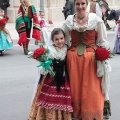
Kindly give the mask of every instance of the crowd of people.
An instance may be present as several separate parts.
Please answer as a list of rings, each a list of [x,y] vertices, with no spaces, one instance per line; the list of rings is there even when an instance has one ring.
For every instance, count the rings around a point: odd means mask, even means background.
[[[73,5],[72,8],[74,9],[67,10],[67,4],[70,0],[66,0],[66,4],[64,8],[63,12],[65,16],[65,21],[61,27],[62,28],[52,28],[50,33],[47,28],[53,24],[50,19],[48,23],[45,19],[45,15],[44,11],[39,11],[39,18],[37,15],[35,7],[27,0],[20,0],[21,5],[20,5],[16,19],[16,30],[19,35],[18,45],[23,46],[24,55],[33,55],[28,49],[32,29],[32,36],[35,40],[35,45],[37,45],[41,48],[46,48],[49,50],[49,54],[47,55],[47,59],[52,61],[51,67],[55,74],[53,76],[48,72],[44,71],[43,73],[39,70],[39,76],[38,81],[37,88],[34,95],[30,109],[30,112],[28,116],[28,120],[109,120],[111,113],[109,95],[110,82],[109,74],[111,67],[108,59],[106,58],[103,60],[96,58],[96,52],[98,48],[102,48],[107,49],[107,45],[108,45],[106,28],[108,27],[106,23],[106,16],[107,10],[101,1],[101,0],[96,1],[84,0],[74,0],[69,3]],[[4,12],[1,8],[0,13],[0,54],[3,55],[4,50],[9,48],[13,46],[13,41],[11,37],[9,32],[5,26],[7,22],[8,18],[4,13]],[[116,33],[116,39],[117,39],[114,51],[118,53],[120,52],[120,48],[118,44],[120,37],[120,19],[117,23]],[[70,13],[65,13],[67,11]]]

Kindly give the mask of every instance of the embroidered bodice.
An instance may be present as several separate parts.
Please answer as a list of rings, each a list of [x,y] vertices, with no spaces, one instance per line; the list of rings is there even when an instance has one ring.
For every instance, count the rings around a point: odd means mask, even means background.
[[[82,42],[86,45],[88,45],[95,44],[95,40],[96,32],[95,30],[90,30],[92,31],[88,30],[84,31],[86,32],[79,32],[75,30],[73,30],[72,29],[71,34],[72,45],[75,46]]]

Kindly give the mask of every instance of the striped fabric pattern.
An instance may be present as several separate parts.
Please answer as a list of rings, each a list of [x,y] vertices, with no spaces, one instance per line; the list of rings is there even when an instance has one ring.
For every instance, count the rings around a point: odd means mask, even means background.
[[[48,76],[47,76],[44,81],[40,94],[40,96],[38,98],[37,106],[40,106],[46,109],[62,110],[63,111],[73,112],[72,104],[71,95],[70,89],[69,85],[68,80],[69,79],[65,78],[65,84],[60,87],[60,92],[57,91],[56,84],[51,85],[50,83],[53,81],[53,78],[52,78]]]
[[[22,8],[22,6],[20,6],[18,12],[16,19],[16,26],[15,26],[17,31],[19,35],[19,39],[18,44],[21,45],[22,45],[22,43],[26,42],[26,31],[27,33],[25,24],[24,20],[23,16],[24,18],[22,11],[23,13]],[[33,30],[32,37],[36,39],[36,40],[40,40],[41,39],[40,36],[41,35],[40,32],[40,28],[37,15],[35,8],[32,4],[30,7],[32,8],[33,20]]]

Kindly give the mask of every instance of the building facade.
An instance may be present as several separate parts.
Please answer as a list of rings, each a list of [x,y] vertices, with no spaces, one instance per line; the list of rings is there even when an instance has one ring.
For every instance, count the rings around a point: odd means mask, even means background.
[[[64,18],[62,11],[64,4],[65,6],[65,1],[67,0],[30,0],[32,4],[34,4],[36,8],[38,14],[39,12],[39,10],[44,8],[46,19],[50,19],[55,22],[59,21],[63,21],[64,19]],[[9,21],[11,23],[15,22],[16,15],[19,7],[20,5],[20,0],[10,0],[10,6],[7,10],[7,14],[9,17],[10,18]],[[119,9],[120,7],[120,1],[116,0],[107,0],[108,4],[109,2],[110,7],[114,8],[115,9]]]

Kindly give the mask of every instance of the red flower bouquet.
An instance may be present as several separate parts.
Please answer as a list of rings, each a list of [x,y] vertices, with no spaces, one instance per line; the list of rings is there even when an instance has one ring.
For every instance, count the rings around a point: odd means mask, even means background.
[[[52,60],[48,58],[49,50],[45,48],[37,48],[29,58],[31,58],[35,59],[41,63],[36,67],[39,67],[40,69],[41,74],[45,75],[46,74],[49,72],[50,75],[53,76],[55,75],[54,70],[53,72],[51,67],[52,63]]]
[[[47,49],[44,48],[37,48],[34,52],[32,56],[33,56],[34,60],[35,59],[44,54],[45,54],[45,50]]]
[[[31,57],[41,62],[45,61],[47,59],[47,55],[49,52],[49,50],[45,48],[39,48],[35,49],[35,50],[32,55]]]
[[[113,55],[110,51],[105,48],[101,47],[97,47],[96,51],[95,52],[95,56],[97,60],[103,61],[109,58],[113,58],[110,56]]]

